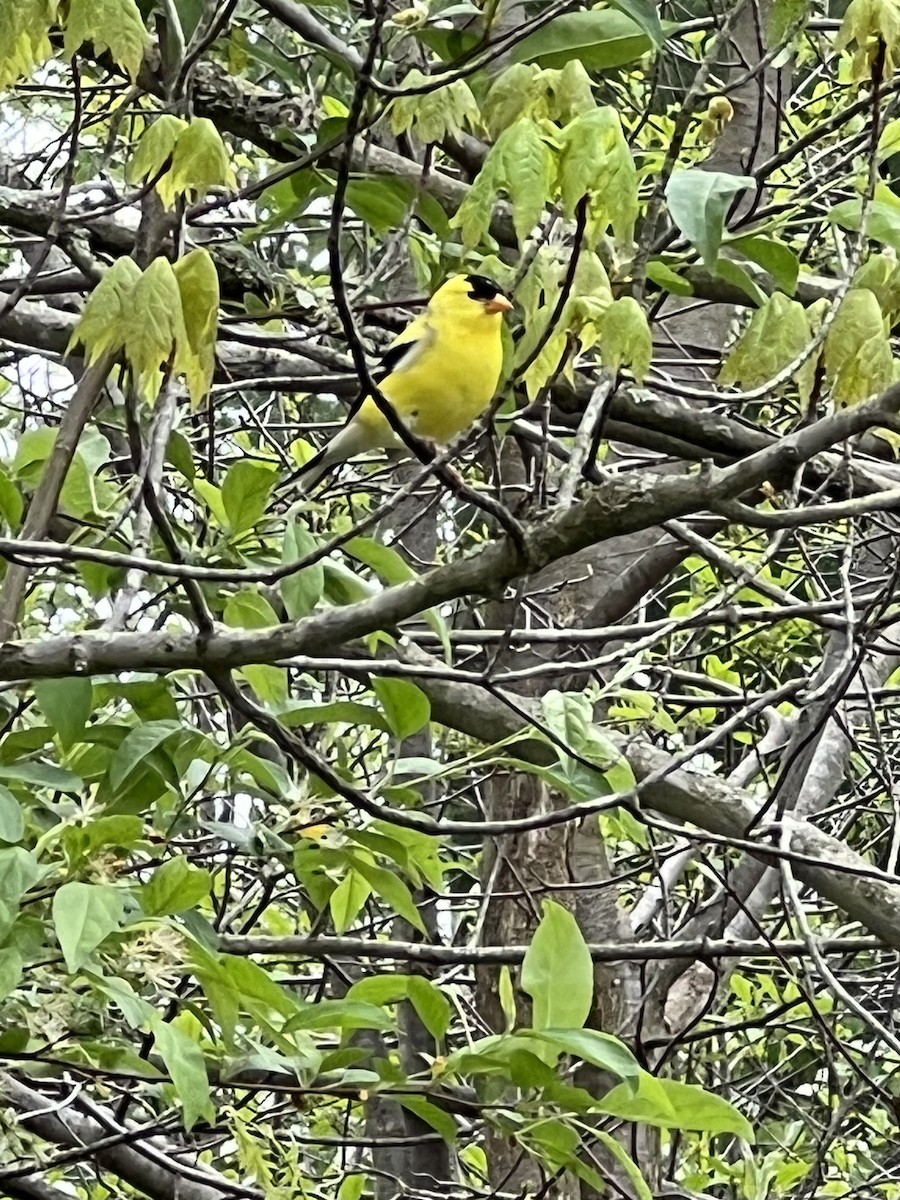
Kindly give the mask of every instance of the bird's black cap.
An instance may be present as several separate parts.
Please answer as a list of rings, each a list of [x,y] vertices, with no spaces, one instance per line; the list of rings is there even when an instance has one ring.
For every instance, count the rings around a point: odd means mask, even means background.
[[[466,279],[472,289],[469,294],[472,299],[487,302],[502,294],[502,289],[486,276],[476,274],[466,275]]]

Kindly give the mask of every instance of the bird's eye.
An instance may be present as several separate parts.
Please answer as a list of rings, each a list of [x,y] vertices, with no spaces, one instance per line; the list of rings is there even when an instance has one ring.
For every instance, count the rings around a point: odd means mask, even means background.
[[[468,294],[470,298],[485,303],[490,301],[500,294],[500,290],[494,282],[484,276],[476,275],[468,275],[465,280],[471,285],[471,290]]]

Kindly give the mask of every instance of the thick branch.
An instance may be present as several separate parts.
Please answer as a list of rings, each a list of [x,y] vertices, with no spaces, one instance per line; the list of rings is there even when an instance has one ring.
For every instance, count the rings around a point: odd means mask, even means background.
[[[204,1169],[202,1173],[210,1181],[205,1184],[192,1179],[179,1160],[170,1157],[157,1138],[148,1138],[142,1148],[125,1144],[113,1145],[96,1151],[94,1156],[98,1164],[154,1200],[220,1200],[233,1189],[219,1186],[216,1176]],[[90,1155],[92,1144],[105,1140],[116,1123],[110,1113],[107,1125],[78,1114],[69,1106],[54,1110],[47,1094],[32,1089],[10,1075],[0,1074],[0,1097],[18,1113],[23,1126],[47,1141],[66,1147],[82,1148]]]
[[[495,965],[522,963],[528,946],[448,946],[423,943],[330,936],[306,937],[290,936],[225,936],[220,940],[224,952],[241,955],[265,954],[316,959],[341,958],[403,961],[453,966],[462,964]],[[647,961],[686,958],[720,958],[809,956],[808,944],[801,939],[758,940],[733,940],[705,938],[691,941],[681,940],[588,944],[591,959],[596,962]],[[840,955],[874,951],[887,948],[879,938],[847,938],[822,939],[818,946],[823,951]]]
[[[695,476],[662,477],[633,473],[615,477],[595,489],[589,498],[527,529],[524,557],[509,539],[494,542],[465,558],[437,568],[412,581],[388,589],[359,604],[324,611],[301,621],[264,631],[220,630],[201,644],[193,634],[150,633],[84,634],[7,644],[0,648],[0,679],[13,680],[136,670],[165,671],[193,668],[216,672],[259,662],[278,662],[300,654],[314,655],[377,630],[389,629],[429,608],[468,596],[495,594],[502,586],[587,547],[707,508],[781,476],[833,444],[884,420],[900,403],[900,386],[891,387],[878,400],[830,416],[724,470],[715,469]]]

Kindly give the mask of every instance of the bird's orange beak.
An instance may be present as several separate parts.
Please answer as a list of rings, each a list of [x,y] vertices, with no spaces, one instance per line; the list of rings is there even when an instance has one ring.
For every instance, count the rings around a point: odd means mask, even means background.
[[[507,312],[512,310],[513,306],[512,302],[505,295],[499,294],[484,304],[485,311],[489,314],[495,314]]]

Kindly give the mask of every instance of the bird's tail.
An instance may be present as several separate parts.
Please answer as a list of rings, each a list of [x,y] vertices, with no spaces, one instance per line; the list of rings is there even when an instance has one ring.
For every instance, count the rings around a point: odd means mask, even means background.
[[[327,445],[279,484],[277,490],[281,492],[293,488],[303,494],[307,494],[314,490],[323,479],[328,475],[335,463],[330,454],[331,446]]]

